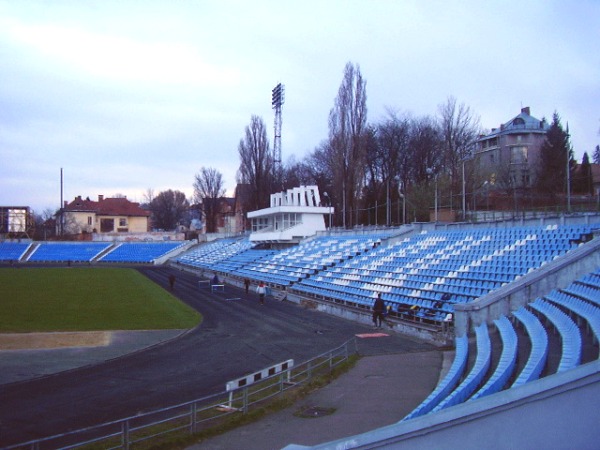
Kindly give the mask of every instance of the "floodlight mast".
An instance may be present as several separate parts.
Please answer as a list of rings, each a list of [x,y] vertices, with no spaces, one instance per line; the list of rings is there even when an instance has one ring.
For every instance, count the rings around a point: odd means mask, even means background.
[[[274,165],[273,169],[274,175],[274,179],[278,182],[282,182],[282,153],[281,149],[282,119],[282,106],[284,102],[284,85],[280,83],[272,90],[272,107],[275,111],[274,126],[274,140],[273,159]]]

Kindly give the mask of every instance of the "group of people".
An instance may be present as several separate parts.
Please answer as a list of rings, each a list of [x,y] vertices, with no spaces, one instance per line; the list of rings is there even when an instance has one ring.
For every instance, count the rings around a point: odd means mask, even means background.
[[[256,291],[259,296],[259,301],[261,305],[265,305],[265,299],[267,292],[267,288],[264,282],[261,280],[257,286]],[[248,296],[251,282],[247,277],[244,281],[244,286],[246,295]],[[216,272],[211,282],[213,285],[219,283],[219,281]]]
[[[260,304],[264,305],[265,303],[265,299],[267,292],[267,288],[264,282],[262,281],[261,280],[257,286],[256,291],[257,292],[259,296],[259,300]],[[247,296],[249,293],[250,284],[251,284],[250,280],[246,278],[244,281],[245,292]]]

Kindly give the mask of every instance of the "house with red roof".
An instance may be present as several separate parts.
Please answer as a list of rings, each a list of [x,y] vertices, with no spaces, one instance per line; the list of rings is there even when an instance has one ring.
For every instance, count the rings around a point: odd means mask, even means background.
[[[131,202],[125,197],[109,198],[99,195],[97,201],[79,196],[69,203],[65,201],[63,208],[57,213],[57,235],[75,235],[91,233],[130,233],[147,232],[149,228],[149,222],[150,212],[140,207],[139,203]]]

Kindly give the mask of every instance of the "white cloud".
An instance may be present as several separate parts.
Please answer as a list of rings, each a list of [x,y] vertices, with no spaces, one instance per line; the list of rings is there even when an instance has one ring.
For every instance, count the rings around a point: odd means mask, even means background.
[[[39,209],[58,204],[60,166],[66,170],[66,197],[123,194],[140,201],[145,190],[179,189],[191,195],[194,174],[204,165],[222,171],[229,193],[233,192],[238,161],[237,146],[252,113],[262,117],[270,129],[273,122],[269,91],[279,82],[286,84],[282,144],[284,161],[292,154],[301,158],[327,136],[327,118],[348,60],[359,64],[367,83],[369,118],[373,122],[384,116],[388,107],[418,115],[433,114],[449,95],[468,105],[488,129],[516,116],[522,106],[530,106],[535,117],[550,117],[556,109],[569,124],[577,157],[600,142],[600,93],[600,4],[587,0],[575,3],[532,1],[509,9],[504,2],[387,1],[213,2],[54,1],[0,1],[0,169],[0,204],[27,204]]]

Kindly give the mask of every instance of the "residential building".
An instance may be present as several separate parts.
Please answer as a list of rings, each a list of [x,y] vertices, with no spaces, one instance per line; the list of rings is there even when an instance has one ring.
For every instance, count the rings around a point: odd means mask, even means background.
[[[524,107],[519,114],[507,122],[492,130],[489,134],[480,136],[476,143],[474,157],[483,181],[502,189],[511,188],[528,188],[532,186],[535,180],[535,170],[538,165],[540,157],[540,149],[550,126],[544,118],[540,120],[530,115],[530,107]]]
[[[74,235],[90,233],[111,233],[115,232],[126,233],[148,232],[149,228],[149,220],[150,212],[142,209],[138,203],[129,201],[126,197],[112,198],[105,198],[100,194],[97,201],[92,200],[88,197],[84,200],[80,195],[68,204],[66,200],[64,206],[57,214],[57,235]]]

